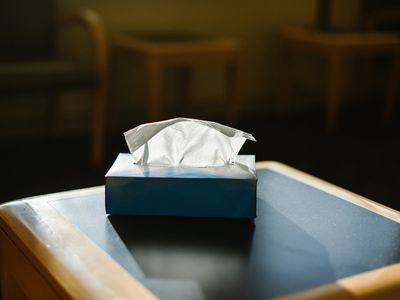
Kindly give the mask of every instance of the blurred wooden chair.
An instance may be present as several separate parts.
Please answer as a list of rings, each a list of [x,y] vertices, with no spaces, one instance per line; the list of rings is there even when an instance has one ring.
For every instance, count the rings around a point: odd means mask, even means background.
[[[146,73],[147,111],[147,117],[148,121],[159,121],[162,115],[162,76],[164,70],[171,67],[180,68],[182,79],[181,87],[183,96],[182,102],[182,106],[186,106],[190,100],[190,94],[191,68],[196,65],[203,64],[210,64],[223,66],[225,69],[226,100],[224,104],[224,108],[226,115],[226,121],[232,125],[237,122],[239,113],[239,96],[240,74],[241,46],[239,40],[232,38],[205,37],[188,34],[164,33],[139,33],[121,32],[113,35],[112,40],[113,47],[126,51],[138,58],[144,63]]]
[[[350,57],[383,55],[392,58],[390,79],[388,80],[385,99],[384,117],[386,121],[392,118],[395,100],[398,95],[398,86],[400,78],[400,37],[397,33],[372,31],[377,28],[378,23],[382,21],[386,18],[393,20],[396,15],[392,12],[386,14],[382,13],[369,15],[365,22],[367,30],[363,32],[337,32],[326,30],[320,30],[315,28],[297,27],[284,28],[280,33],[281,50],[281,90],[284,95],[282,98],[284,102],[288,102],[289,95],[285,94],[290,88],[290,75],[291,71],[288,63],[292,50],[298,50],[317,54],[326,58],[327,62],[326,111],[325,123],[328,130],[334,130],[337,126],[337,117],[343,94],[346,75],[347,62]]]
[[[49,97],[48,113],[52,115],[54,108],[54,96],[58,91],[81,89],[93,89],[95,93],[92,106],[93,116],[93,122],[91,131],[92,141],[91,159],[94,164],[100,164],[103,156],[103,141],[106,103],[108,94],[108,46],[105,32],[99,15],[92,10],[83,10],[76,13],[58,18],[57,13],[56,1],[50,0],[31,1],[27,0],[15,0],[11,1],[1,1],[0,7],[0,94],[4,95],[8,94],[23,93],[28,94],[41,93]],[[61,28],[75,24],[82,25],[86,28],[90,38],[94,53],[92,62],[83,63],[60,57],[56,53],[57,36]]]
[[[397,35],[398,39],[400,39],[400,8],[395,9],[391,9],[373,10],[365,14],[363,27],[369,32],[388,32]],[[385,121],[390,121],[393,117],[395,109],[395,103],[399,95],[400,73],[400,51],[393,54],[393,63],[391,68],[391,72],[388,84],[385,102],[384,117]]]

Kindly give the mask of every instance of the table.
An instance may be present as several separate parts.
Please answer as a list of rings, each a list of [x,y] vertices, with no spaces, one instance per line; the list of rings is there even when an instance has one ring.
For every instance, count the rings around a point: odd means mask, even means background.
[[[328,66],[327,75],[326,98],[326,128],[333,131],[337,126],[337,117],[340,104],[343,94],[346,71],[346,63],[349,57],[353,56],[382,55],[386,55],[393,58],[393,62],[391,66],[391,72],[387,87],[384,114],[385,120],[390,120],[393,114],[395,102],[398,94],[398,83],[400,79],[400,39],[397,34],[389,33],[378,33],[374,32],[358,33],[322,32],[312,28],[300,27],[289,27],[281,30],[280,34],[282,55],[281,75],[281,92],[286,95],[282,98],[288,98],[287,92],[290,86],[290,72],[289,60],[290,53],[294,50],[299,50],[320,55],[327,59]],[[286,103],[289,99],[284,100]]]
[[[254,221],[226,219],[107,216],[104,210],[104,186],[41,196],[14,201],[0,206],[0,259],[3,299],[20,299],[23,294],[29,299],[179,299],[263,299],[277,297],[284,299],[398,299],[400,295],[400,252],[399,247],[400,213],[391,209],[277,162],[260,162],[257,166],[258,186],[257,217]]]
[[[227,121],[232,124],[236,122],[238,110],[239,68],[241,49],[238,39],[228,38],[215,38],[185,34],[163,33],[159,34],[145,33],[132,33],[126,32],[122,33],[114,34],[112,38],[112,46],[116,49],[121,49],[127,51],[144,62],[146,71],[147,111],[149,121],[159,121],[161,116],[162,106],[161,96],[162,86],[162,75],[165,68],[170,67],[180,67],[182,72],[182,93],[184,98],[182,100],[184,106],[189,99],[190,67],[197,64],[216,64],[224,66],[226,70],[226,89],[227,95],[225,108]]]

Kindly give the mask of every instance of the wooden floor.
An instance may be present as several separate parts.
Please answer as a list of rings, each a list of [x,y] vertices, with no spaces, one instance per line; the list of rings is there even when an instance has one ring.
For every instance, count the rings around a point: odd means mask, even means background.
[[[277,160],[362,195],[400,210],[400,177],[399,173],[400,159],[400,112],[397,110],[396,119],[392,124],[383,124],[381,117],[381,103],[370,102],[363,109],[349,107],[344,109],[339,122],[339,128],[336,133],[328,134],[324,131],[322,110],[311,111],[284,116],[264,115],[242,117],[236,127],[253,134],[258,141],[257,143],[247,142],[241,153],[255,153],[257,160]],[[122,133],[125,129],[121,129],[121,133],[108,134],[106,141],[106,159],[103,166],[97,169],[92,167],[88,159],[90,144],[87,136],[76,136],[53,138],[41,138],[25,140],[1,140],[0,154],[2,167],[1,178],[1,195],[0,202],[41,194],[104,184],[104,175],[118,153],[128,151]]]

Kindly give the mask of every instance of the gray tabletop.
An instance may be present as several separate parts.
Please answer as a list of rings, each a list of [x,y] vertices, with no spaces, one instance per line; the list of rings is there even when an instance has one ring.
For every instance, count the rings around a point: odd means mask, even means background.
[[[104,192],[94,193],[84,197],[52,200],[51,205],[76,226],[136,278],[161,299],[264,299],[294,292],[332,282],[341,278],[400,262],[399,240],[400,224],[342,199],[271,170],[261,170],[257,172],[258,180],[257,218],[253,221],[229,219],[117,216],[106,215],[104,208]]]

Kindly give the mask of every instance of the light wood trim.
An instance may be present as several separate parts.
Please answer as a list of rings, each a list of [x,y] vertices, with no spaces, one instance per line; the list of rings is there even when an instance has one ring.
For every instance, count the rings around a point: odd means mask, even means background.
[[[311,289],[281,297],[273,298],[276,300],[349,300],[379,300],[383,299],[388,300],[395,300],[400,299],[400,264],[396,264],[390,266],[364,273],[339,280],[334,283],[325,285]]]
[[[2,243],[0,248],[1,258],[1,276],[2,282],[1,284],[2,300],[22,299],[27,299],[28,294],[30,298],[41,299],[62,299],[56,290],[49,288],[49,284],[41,275],[22,252],[18,249],[9,237],[0,228],[0,239]]]
[[[380,299],[400,299],[400,264],[395,264],[389,266],[341,279],[333,283],[285,296],[276,298],[282,300],[304,299],[321,300],[346,299],[352,300],[359,299],[377,300]],[[256,164],[257,170],[266,169],[271,170],[313,187],[349,202],[385,217],[400,224],[400,212],[334,185],[298,170],[277,162],[271,161],[263,161]]]
[[[110,257],[76,228],[68,222],[53,208],[45,201],[64,194],[55,194],[47,198],[45,197],[12,203],[1,206],[0,211],[0,227],[13,242],[15,246],[27,259],[37,271],[41,278],[47,282],[50,289],[57,293],[61,299],[141,299],[148,300],[156,298]],[[26,296],[30,299],[41,299],[33,297]]]

